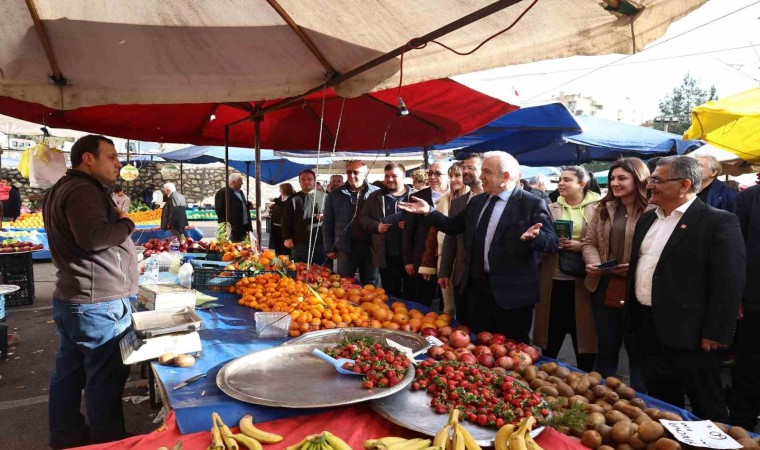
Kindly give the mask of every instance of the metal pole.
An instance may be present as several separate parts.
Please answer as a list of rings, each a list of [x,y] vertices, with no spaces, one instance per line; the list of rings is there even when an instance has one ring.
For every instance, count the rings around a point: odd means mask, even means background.
[[[225,126],[225,182],[223,188],[225,193],[224,197],[225,205],[225,215],[224,222],[228,222],[228,215],[229,207],[227,191],[226,189],[229,185],[229,132],[230,126],[229,124]]]
[[[423,166],[422,166],[424,169],[428,169],[430,165],[429,164],[428,160],[429,156],[429,152],[430,146],[424,146],[423,149]]]
[[[183,194],[183,161],[180,161],[180,193]]]
[[[246,161],[246,177],[247,175],[246,182],[246,197],[248,200],[250,193],[249,195],[250,182],[249,184],[250,172],[250,161]]]
[[[261,225],[262,227],[261,218],[261,209],[260,211],[261,199],[261,125],[262,117],[258,117],[254,120],[255,138],[255,172],[256,194],[256,202],[255,206],[256,214],[256,226],[257,246],[260,251],[261,249],[262,238]]]

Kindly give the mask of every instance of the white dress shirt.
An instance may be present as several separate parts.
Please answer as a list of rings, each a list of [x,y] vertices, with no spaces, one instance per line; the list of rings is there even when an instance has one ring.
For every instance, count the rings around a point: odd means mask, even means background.
[[[487,228],[484,246],[484,269],[485,273],[490,273],[489,258],[488,258],[490,246],[496,229],[502,214],[513,191],[514,191],[514,187],[513,187],[501,192],[497,195],[498,199],[495,204]],[[480,213],[478,221],[479,222],[492,197],[491,195],[489,197]]]
[[[638,302],[646,306],[652,306],[652,292],[653,276],[662,252],[674,230],[684,214],[697,197],[695,197],[674,210],[667,218],[659,207],[655,210],[657,218],[652,224],[641,243],[635,277],[635,292]]]

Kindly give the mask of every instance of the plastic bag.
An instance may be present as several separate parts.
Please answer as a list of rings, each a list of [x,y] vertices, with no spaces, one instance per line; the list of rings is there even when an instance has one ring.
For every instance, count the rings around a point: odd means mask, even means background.
[[[186,288],[190,289],[192,284],[193,272],[193,266],[189,263],[184,263],[179,270],[178,276],[179,284]]]
[[[39,144],[32,150],[29,160],[29,172],[30,186],[33,188],[39,188],[46,189],[52,187],[59,179],[65,175],[67,169],[65,157],[63,153],[56,149],[51,149],[45,144]]]
[[[29,178],[29,162],[32,152],[31,148],[27,148],[22,154],[20,158],[18,166],[18,170],[23,177]]]

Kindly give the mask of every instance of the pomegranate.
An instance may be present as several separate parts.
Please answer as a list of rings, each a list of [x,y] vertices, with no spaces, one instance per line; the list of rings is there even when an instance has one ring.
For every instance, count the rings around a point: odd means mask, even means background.
[[[455,330],[452,334],[449,340],[449,344],[453,347],[458,348],[466,348],[470,343],[470,336],[461,330]]]
[[[514,361],[511,357],[507,356],[502,356],[498,358],[497,358],[495,362],[496,366],[503,368],[506,370],[511,370],[514,366]]]
[[[432,327],[426,327],[422,329],[421,333],[423,337],[430,336],[438,337],[438,332],[436,328]]]
[[[460,355],[459,356],[459,361],[466,364],[476,364],[477,362],[477,358],[474,354],[470,353],[464,353]]]
[[[491,352],[494,356],[497,359],[508,354],[508,351],[504,345],[500,344],[491,344],[490,348]]]
[[[413,328],[411,324],[407,323],[400,326],[399,328],[401,331],[412,332],[413,332]]]
[[[500,333],[493,333],[493,334],[490,340],[490,344],[498,343],[499,344],[504,344],[507,340],[506,336],[504,334]]]
[[[463,324],[459,324],[453,328],[456,332],[457,330],[462,331],[469,336],[471,333],[471,328],[468,326]]]
[[[474,343],[470,343],[467,347],[470,351],[473,351],[475,349],[476,345]]]
[[[435,359],[439,359],[445,352],[445,350],[440,346],[432,346],[428,349],[427,354],[428,356]]]
[[[485,353],[490,354],[492,353],[489,347],[485,345],[479,345],[475,347],[475,349],[471,352],[475,355],[478,356],[481,354]]]
[[[444,360],[457,360],[457,357],[455,353],[451,351],[446,351],[441,355],[441,359]]]
[[[540,354],[537,348],[527,345],[519,349],[530,356],[534,364],[540,358]]]
[[[531,357],[526,353],[520,350],[514,350],[509,352],[509,356],[513,359],[516,367],[526,367],[532,365],[533,361]]]
[[[480,354],[477,358],[478,363],[488,368],[492,368],[495,364],[495,360],[493,356],[489,353],[482,353],[484,354]]]
[[[454,348],[454,352],[459,358],[462,354],[471,353],[472,353],[469,349],[465,348],[456,348],[455,350]]]
[[[493,334],[487,331],[484,331],[477,334],[476,339],[477,344],[482,345],[489,345],[491,341]]]
[[[438,329],[438,334],[439,336],[448,337],[453,333],[453,328],[450,326],[445,326]]]

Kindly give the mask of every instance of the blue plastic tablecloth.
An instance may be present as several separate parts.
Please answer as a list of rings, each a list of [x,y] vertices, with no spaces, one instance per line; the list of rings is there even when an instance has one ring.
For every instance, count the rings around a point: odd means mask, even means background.
[[[286,339],[261,340],[256,337],[253,319],[254,310],[237,305],[238,297],[234,294],[217,294],[223,307],[197,311],[203,320],[203,327],[200,332],[203,349],[202,355],[193,367],[184,369],[160,365],[155,361],[151,363],[168,396],[169,406],[175,410],[176,418],[181,433],[186,434],[209,429],[209,419],[212,412],[218,412],[226,423],[236,423],[244,414],[252,414],[258,422],[317,413],[326,409],[302,409],[278,408],[249,404],[233,399],[222,392],[216,385],[216,376],[220,369],[229,361],[248,353],[269,348],[283,343]],[[700,420],[689,412],[648,396],[638,393],[648,405],[662,410],[676,413],[688,420]],[[184,380],[201,373],[207,373],[206,377],[176,391],[170,389]],[[554,361],[574,371],[581,371],[566,363],[548,358],[542,357],[537,364]],[[418,309],[425,313],[432,310],[424,305],[406,301],[408,307]]]
[[[161,239],[170,239],[172,236],[172,232],[168,230],[146,230],[146,228],[155,228],[155,225],[142,226],[138,225],[136,229],[131,236],[133,241],[137,244],[148,242],[149,240],[154,238]],[[197,228],[187,228],[184,233],[185,236],[197,241],[202,239],[204,236],[203,232]]]

